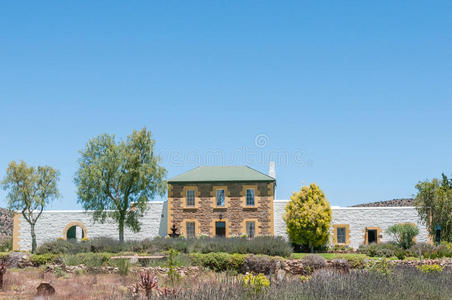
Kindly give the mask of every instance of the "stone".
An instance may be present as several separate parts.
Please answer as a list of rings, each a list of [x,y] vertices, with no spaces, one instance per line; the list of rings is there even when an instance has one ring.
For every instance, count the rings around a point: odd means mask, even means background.
[[[277,272],[277,277],[276,275],[277,281],[277,282],[281,282],[285,280],[286,276],[286,271],[282,269],[279,269]]]

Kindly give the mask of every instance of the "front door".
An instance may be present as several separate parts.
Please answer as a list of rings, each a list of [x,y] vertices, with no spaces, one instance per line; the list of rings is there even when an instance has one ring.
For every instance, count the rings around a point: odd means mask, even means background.
[[[377,243],[377,230],[368,230],[368,244],[375,243]]]
[[[226,223],[224,221],[220,221],[215,223],[215,233],[216,237],[225,237],[226,233]]]

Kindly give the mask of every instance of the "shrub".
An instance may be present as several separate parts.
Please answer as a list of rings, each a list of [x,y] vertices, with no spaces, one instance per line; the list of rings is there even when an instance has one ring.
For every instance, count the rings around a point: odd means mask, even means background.
[[[424,273],[440,273],[443,271],[443,267],[437,264],[433,264],[429,265],[423,265],[415,267],[421,272]]]
[[[311,184],[308,186],[303,186],[299,192],[295,192],[291,197],[289,202],[286,206],[283,218],[287,225],[287,232],[290,239],[295,244],[308,246],[312,251],[314,247],[322,246],[327,244],[330,235],[329,231],[332,218],[332,211],[323,191],[315,184]]]
[[[322,257],[318,255],[312,254],[310,254],[302,258],[303,267],[307,269],[308,271],[312,272],[316,270],[321,269],[326,267],[326,260]]]
[[[190,258],[194,264],[208,268],[218,272],[229,270],[233,270],[239,272],[242,270],[244,263],[246,255],[242,254],[233,254],[223,253],[208,253],[207,254],[195,253],[190,254]]]
[[[350,254],[346,256],[337,256],[338,259],[346,259],[348,262],[350,268],[357,269],[362,269],[366,267],[368,263],[368,258],[365,257],[361,255]]]
[[[0,245],[0,252],[7,252],[12,250],[12,238],[8,238],[4,240]]]
[[[380,259],[375,261],[372,261],[369,265],[369,269],[371,272],[378,273],[384,275],[390,275],[392,272],[392,266],[389,261],[385,258]]]
[[[247,273],[243,278],[243,283],[244,285],[248,290],[251,294],[258,294],[262,292],[269,286],[270,286],[270,281],[266,278],[264,274],[260,273],[258,275],[254,275],[251,273]]]
[[[394,242],[400,247],[404,249],[407,249],[411,247],[414,243],[414,238],[419,234],[419,230],[417,226],[414,224],[409,223],[405,223],[403,224],[395,224],[389,227],[386,231],[387,233],[391,234],[394,238]]]
[[[435,247],[433,245],[425,243],[415,243],[408,251],[408,256],[419,257],[430,257],[432,252]]]
[[[76,254],[68,254],[63,257],[63,260],[66,265],[71,266],[78,265],[82,264],[88,267],[99,267],[103,266],[106,262],[108,262],[113,255],[114,254],[108,253],[80,253]]]
[[[113,266],[114,264],[118,269],[118,271],[120,275],[124,276],[128,275],[130,266],[130,263],[128,259],[116,259],[118,260],[114,260]]]
[[[51,253],[47,253],[45,254],[32,254],[30,257],[30,262],[35,266],[39,266],[55,262],[60,258],[60,256],[56,254]]]
[[[374,244],[375,243],[368,245],[361,245],[358,250],[359,253],[362,253],[368,255],[366,256],[375,257],[387,257],[387,258],[395,256],[405,256],[400,253],[401,248],[396,245],[392,243],[386,243]]]
[[[125,241],[123,244],[116,240],[109,238],[95,238],[82,242],[59,240],[42,244],[37,251],[38,254],[49,253],[73,254],[91,252],[101,253],[102,252],[118,253],[127,251],[136,252],[159,253],[173,249],[183,253],[192,253],[197,252],[204,253],[217,252],[250,254],[261,254],[288,257],[292,252],[292,248],[288,242],[281,237],[273,237],[262,236],[251,239],[237,238],[209,238],[205,237],[197,239],[187,239],[183,238],[171,239],[159,237],[151,240],[135,241]]]

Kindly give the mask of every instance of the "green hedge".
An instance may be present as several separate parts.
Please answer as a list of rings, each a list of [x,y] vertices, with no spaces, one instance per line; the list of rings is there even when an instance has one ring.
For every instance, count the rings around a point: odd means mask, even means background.
[[[225,253],[219,252],[221,253],[209,253],[205,254],[199,253],[194,253],[190,254],[190,259],[194,265],[202,266],[218,272],[229,270],[240,272],[242,270],[245,260],[246,254],[233,254]]]

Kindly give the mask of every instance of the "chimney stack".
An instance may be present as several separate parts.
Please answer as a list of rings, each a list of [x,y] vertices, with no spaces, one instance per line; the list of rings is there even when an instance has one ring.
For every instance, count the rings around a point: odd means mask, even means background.
[[[275,167],[275,163],[274,161],[270,161],[269,166],[269,176],[275,178],[276,178]]]

